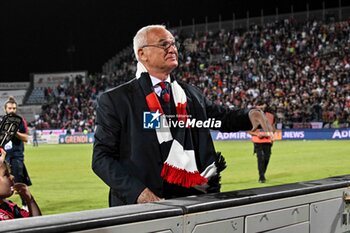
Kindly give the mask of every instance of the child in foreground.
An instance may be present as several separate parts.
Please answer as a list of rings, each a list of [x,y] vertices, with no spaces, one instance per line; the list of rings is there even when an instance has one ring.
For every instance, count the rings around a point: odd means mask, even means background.
[[[37,204],[29,190],[28,186],[22,183],[14,183],[14,177],[10,173],[10,169],[8,164],[5,160],[6,153],[1,147],[0,150],[0,209],[0,221],[13,219],[18,218],[22,218],[34,216],[40,216],[41,212]],[[20,208],[14,203],[6,199],[7,198],[13,195],[14,191],[15,192],[20,195],[23,200],[25,200],[26,204],[28,207],[28,211]]]

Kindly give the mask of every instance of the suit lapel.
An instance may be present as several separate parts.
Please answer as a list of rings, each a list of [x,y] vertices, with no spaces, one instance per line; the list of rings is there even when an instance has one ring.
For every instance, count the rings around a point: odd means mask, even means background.
[[[141,74],[140,78],[137,79],[139,84],[140,84],[141,89],[145,97],[154,91],[152,85],[152,84],[149,74],[144,72],[144,73]]]
[[[136,135],[142,140],[145,137],[151,137],[154,142],[158,141],[157,136],[155,130],[148,129],[144,129],[144,124],[143,126],[144,118],[144,112],[149,112],[150,110],[147,104],[146,100],[146,96],[151,93],[154,92],[150,78],[148,73],[142,73],[140,78],[134,80],[129,87],[128,94],[132,105],[132,116],[134,116],[135,123],[139,129],[140,135]],[[158,154],[161,154],[160,149]]]

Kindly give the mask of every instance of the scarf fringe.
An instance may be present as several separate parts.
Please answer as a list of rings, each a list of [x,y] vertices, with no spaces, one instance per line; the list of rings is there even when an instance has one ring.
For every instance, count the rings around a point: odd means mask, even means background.
[[[207,178],[202,177],[198,171],[193,172],[189,172],[184,169],[181,169],[171,165],[167,163],[164,163],[163,168],[161,173],[161,177],[167,181],[168,183],[180,185],[184,187],[188,188],[192,187],[196,185],[202,185],[208,182]]]

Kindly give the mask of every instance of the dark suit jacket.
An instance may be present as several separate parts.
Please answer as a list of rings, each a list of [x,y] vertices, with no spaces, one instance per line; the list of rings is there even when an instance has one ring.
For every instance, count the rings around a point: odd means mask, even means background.
[[[149,110],[139,80],[135,79],[102,94],[98,100],[94,148],[92,166],[94,171],[110,188],[110,206],[136,203],[139,194],[147,187],[157,195],[162,198],[182,196],[196,194],[192,189],[182,188],[181,192],[177,193],[177,189],[171,189],[171,195],[165,193],[163,180],[160,175],[166,156],[162,155],[160,149],[155,130],[143,129],[143,113]],[[248,115],[248,109],[242,110],[233,110],[215,105],[204,97],[200,90],[193,86],[179,82],[187,95],[187,113],[194,118],[203,120],[214,118],[222,121],[221,131],[229,132],[241,130],[248,130],[252,127]],[[209,129],[191,129],[197,165],[200,173],[209,165],[215,161],[215,151]]]

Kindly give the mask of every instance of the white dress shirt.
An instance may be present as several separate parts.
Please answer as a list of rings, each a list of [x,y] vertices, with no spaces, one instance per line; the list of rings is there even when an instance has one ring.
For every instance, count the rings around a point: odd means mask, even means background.
[[[154,92],[159,96],[161,95],[161,90],[162,90],[159,84],[161,82],[162,82],[161,80],[155,77],[151,76],[150,76],[153,88],[154,88]],[[171,82],[170,75],[168,75],[167,79],[163,82],[168,82],[169,83]]]

